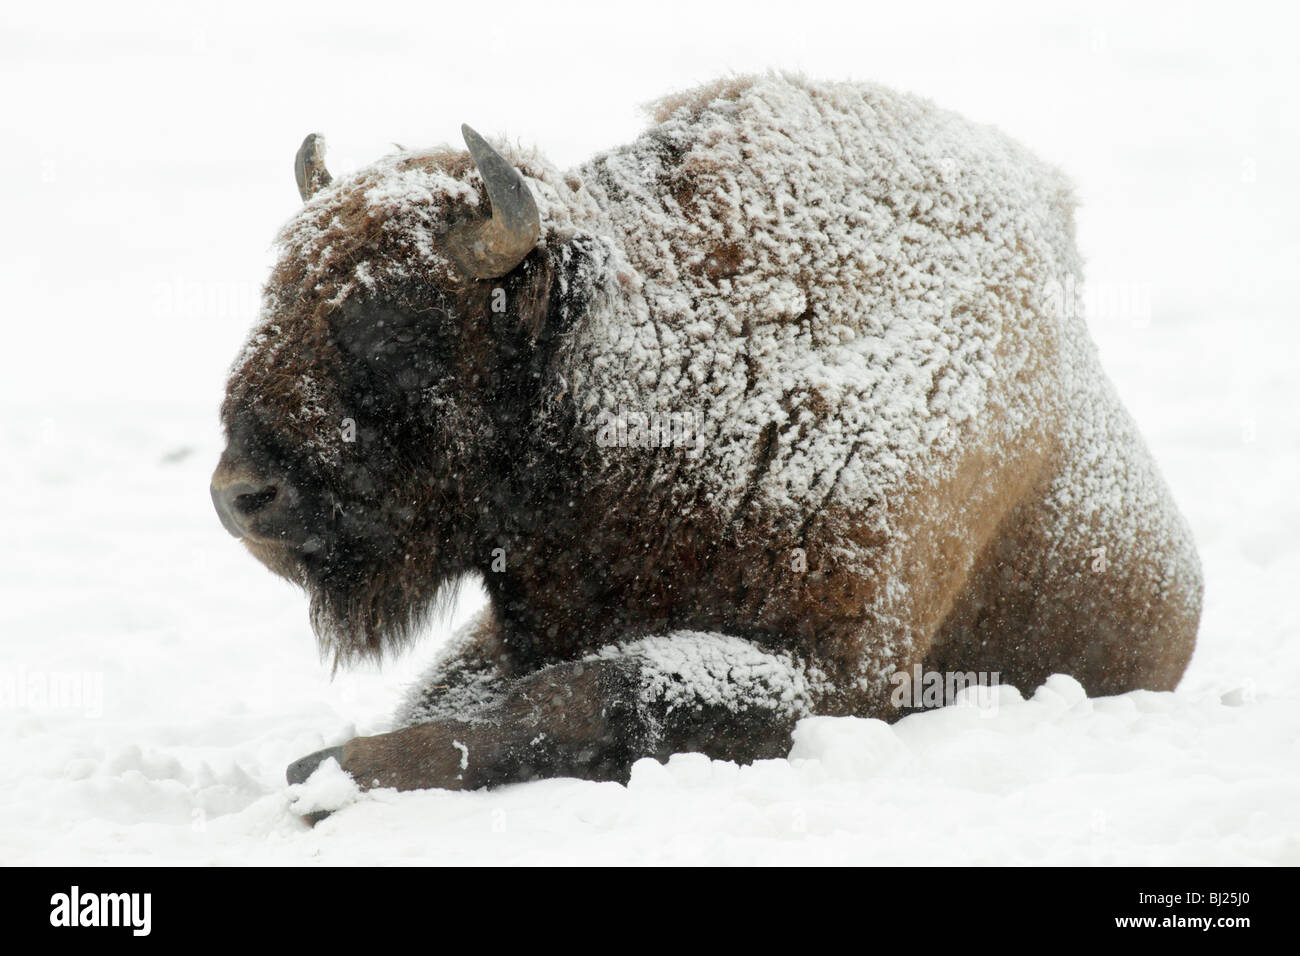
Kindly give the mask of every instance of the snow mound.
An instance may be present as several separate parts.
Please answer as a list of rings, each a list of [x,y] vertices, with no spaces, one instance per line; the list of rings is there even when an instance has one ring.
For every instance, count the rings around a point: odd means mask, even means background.
[[[357,801],[362,793],[353,778],[346,773],[335,758],[331,757],[322,762],[305,783],[289,786],[290,799],[289,810],[293,813],[302,816],[321,811],[336,811]]]

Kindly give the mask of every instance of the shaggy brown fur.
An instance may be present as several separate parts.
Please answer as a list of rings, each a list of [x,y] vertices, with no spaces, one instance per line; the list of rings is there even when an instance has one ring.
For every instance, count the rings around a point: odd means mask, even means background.
[[[263,322],[234,368],[222,414],[230,441],[214,478],[214,496],[239,505],[239,533],[257,558],[307,589],[321,642],[343,663],[405,640],[465,574],[482,577],[491,607],[450,644],[398,716],[404,728],[305,758],[289,770],[296,782],[332,755],[364,785],[470,787],[558,774],[622,780],[634,759],[690,749],[737,761],[785,753],[794,721],[811,712],[897,718],[890,677],[910,670],[987,671],[1028,690],[1056,671],[1074,674],[1092,694],[1175,687],[1193,648],[1201,600],[1199,570],[1187,530],[1099,368],[1080,318],[1050,309],[1051,289],[1078,271],[1068,190],[1056,174],[996,134],[889,90],[773,77],[726,81],[664,101],[645,137],[566,174],[513,150],[542,211],[542,238],[515,270],[495,281],[466,278],[445,254],[449,230],[487,216],[491,203],[464,152],[403,153],[324,188],[284,230]],[[597,439],[600,423],[624,406],[639,414],[698,411],[695,452],[646,440],[615,448]]]

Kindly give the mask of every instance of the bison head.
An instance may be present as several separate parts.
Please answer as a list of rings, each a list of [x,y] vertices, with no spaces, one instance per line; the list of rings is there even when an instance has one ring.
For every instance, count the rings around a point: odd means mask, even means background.
[[[398,153],[338,183],[323,169],[321,139],[308,136],[294,165],[304,205],[278,237],[279,260],[266,287],[261,322],[232,368],[221,415],[228,444],[212,479],[211,496],[223,526],[271,569],[303,586],[311,596],[313,626],[337,661],[379,651],[410,634],[447,584],[490,561],[492,524],[518,504],[515,458],[526,454],[549,341],[555,339],[557,306],[555,272],[571,259],[573,237],[542,236],[538,208],[520,172],[468,127],[462,128],[469,152]]]

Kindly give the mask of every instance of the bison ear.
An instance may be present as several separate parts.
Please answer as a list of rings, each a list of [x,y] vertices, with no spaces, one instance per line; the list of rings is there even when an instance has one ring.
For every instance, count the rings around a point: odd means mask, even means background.
[[[635,272],[616,250],[612,242],[599,236],[580,231],[551,248],[547,257],[552,276],[549,291],[546,323],[551,334],[562,333],[576,324],[586,314],[610,302],[623,291],[640,286]]]
[[[616,285],[631,282],[631,269],[615,252],[611,243],[590,233],[578,232],[565,238],[552,234],[545,243],[541,255],[529,257],[492,290],[492,312],[508,315],[508,322],[523,328],[533,342],[561,334],[571,328],[587,313],[610,299]]]
[[[317,192],[332,182],[332,178],[325,166],[324,159],[324,138],[320,134],[312,133],[305,138],[295,157],[294,169],[296,181],[300,195],[304,202]]]

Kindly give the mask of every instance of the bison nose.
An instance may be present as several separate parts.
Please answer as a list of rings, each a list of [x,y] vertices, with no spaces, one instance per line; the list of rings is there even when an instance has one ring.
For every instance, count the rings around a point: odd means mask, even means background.
[[[238,480],[227,484],[213,483],[210,488],[212,499],[220,521],[227,531],[236,538],[242,538],[248,533],[250,522],[257,517],[265,518],[275,511],[277,504],[282,502],[283,498],[278,485],[270,483],[258,483],[242,480]]]

